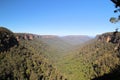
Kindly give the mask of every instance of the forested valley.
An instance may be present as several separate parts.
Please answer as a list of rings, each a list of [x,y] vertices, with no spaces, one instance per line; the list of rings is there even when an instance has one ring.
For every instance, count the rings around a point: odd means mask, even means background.
[[[0,27],[0,80],[118,80],[120,79],[119,74],[120,76],[119,68],[120,70],[120,43],[119,45],[120,37],[120,32],[110,32],[99,35],[94,38],[88,37],[90,36],[74,35],[61,37],[54,35],[39,35],[27,33],[14,33],[8,29],[4,27]]]

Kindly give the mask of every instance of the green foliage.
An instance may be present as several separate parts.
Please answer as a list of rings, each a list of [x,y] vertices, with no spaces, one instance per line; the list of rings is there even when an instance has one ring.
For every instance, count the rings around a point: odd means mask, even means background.
[[[61,60],[57,63],[58,69],[68,77],[68,79],[72,80],[76,79],[74,80],[90,80],[94,78],[102,76],[106,74],[109,74],[110,73],[120,65],[120,60],[119,55],[120,55],[118,51],[115,50],[115,48],[117,44],[118,43],[113,43],[112,42],[112,41],[108,43],[107,41],[106,43],[106,37],[113,34],[114,33],[107,33],[100,36],[105,38],[101,41],[98,41],[98,39],[93,40],[79,48],[74,51],[69,53],[68,55],[63,58],[61,58]],[[120,37],[120,33],[117,33],[115,38],[116,42],[119,38]],[[115,80],[118,78],[116,77],[114,80]],[[103,78],[102,80],[104,80]]]
[[[83,45],[77,46],[76,47],[69,44],[59,38],[54,37],[52,38],[35,38],[31,40],[27,39],[22,39],[18,41],[19,45],[14,45],[3,51],[0,51],[0,79],[3,80],[93,80],[91,79],[96,80],[96,78],[98,78],[107,74],[111,74],[115,73],[116,78],[114,79],[119,80],[120,78],[117,76],[120,74],[118,70],[120,69],[120,56],[119,51],[115,50],[120,38],[120,33],[118,32],[114,35],[116,36],[112,35],[115,33],[106,33],[101,35],[97,37],[97,39],[92,40]],[[13,36],[15,38],[13,33],[8,30],[6,30],[0,35],[5,36],[7,35],[3,33],[6,31],[10,32],[9,34]],[[109,35],[111,39],[109,42],[106,41],[108,37]],[[8,40],[8,45],[12,42]],[[1,41],[2,39],[4,37],[1,37]],[[24,34],[21,35],[24,37]],[[1,45],[5,46],[4,44]],[[1,30],[2,31],[5,29]],[[18,35],[17,33],[16,36]]]
[[[43,52],[44,47],[41,44],[41,48],[39,45],[38,47],[40,48],[35,47],[35,43],[34,45],[32,45],[33,43],[32,41],[28,41],[22,40],[23,41],[19,41],[19,46],[15,46],[10,48],[10,50],[6,51],[0,53],[0,79],[3,80],[55,80],[53,79],[58,80],[65,80],[66,78],[59,73],[49,62],[42,54],[44,54],[44,50]]]
[[[111,0],[115,5],[116,10],[114,10],[114,13],[120,12],[120,0]],[[115,23],[119,21],[120,19],[120,14],[117,18],[113,17],[110,19],[110,22]]]
[[[111,23],[115,23],[118,22],[118,19],[114,18],[116,17],[111,17],[110,20]]]
[[[15,45],[18,45],[18,43],[13,33],[9,30],[3,27],[0,27],[0,52],[3,51],[7,50],[11,47]]]

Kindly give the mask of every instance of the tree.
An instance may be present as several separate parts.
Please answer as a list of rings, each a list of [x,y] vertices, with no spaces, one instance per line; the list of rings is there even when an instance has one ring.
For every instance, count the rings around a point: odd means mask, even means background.
[[[116,9],[118,7],[120,7],[120,0],[111,0],[115,5]]]
[[[115,8],[116,8],[114,11],[114,13],[120,12],[120,0],[110,0],[115,4]],[[114,17],[110,18],[110,22],[113,23],[115,23],[119,21],[120,19],[120,15],[116,18]]]

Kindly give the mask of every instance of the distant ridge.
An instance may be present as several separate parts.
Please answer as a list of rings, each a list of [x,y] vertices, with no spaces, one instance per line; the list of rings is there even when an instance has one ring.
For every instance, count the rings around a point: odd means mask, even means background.
[[[86,35],[69,35],[67,36],[62,37],[63,40],[73,45],[79,45],[83,43],[92,39],[94,39]]]
[[[94,39],[92,37],[85,35],[68,35],[64,36],[54,35],[40,35],[29,33],[15,33],[15,35],[17,39],[18,40],[22,40],[20,39],[25,40],[32,40],[36,38],[39,39],[52,39],[50,40],[55,39],[57,39],[58,41],[58,39],[63,41],[66,42],[66,43],[74,46],[82,44],[85,42],[90,41],[88,40]]]

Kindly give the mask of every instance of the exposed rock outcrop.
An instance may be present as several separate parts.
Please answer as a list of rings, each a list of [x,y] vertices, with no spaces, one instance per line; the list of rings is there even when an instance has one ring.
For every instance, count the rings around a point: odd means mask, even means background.
[[[119,51],[120,54],[120,32],[116,31],[115,32],[107,33],[103,34],[99,36],[98,36],[97,40],[100,41],[110,43],[116,44],[115,48],[113,49]]]
[[[110,33],[106,33],[99,36],[98,36],[97,40],[99,41],[108,42],[115,43],[119,43],[120,39],[120,32],[114,33],[116,32],[112,32]],[[115,36],[115,34],[116,34],[116,35]]]
[[[38,37],[36,36],[38,35],[24,33],[16,33],[16,37],[17,41],[24,40],[32,40]]]

